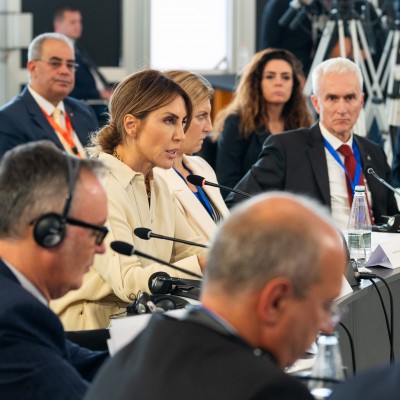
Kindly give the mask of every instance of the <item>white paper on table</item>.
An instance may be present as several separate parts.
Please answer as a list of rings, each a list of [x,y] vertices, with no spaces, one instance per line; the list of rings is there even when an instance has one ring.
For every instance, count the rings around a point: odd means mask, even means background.
[[[153,314],[142,314],[140,315],[131,316],[123,318],[112,319],[109,329],[110,333],[110,338],[107,343],[110,355],[112,356],[123,347],[133,340],[147,325],[152,315]],[[177,309],[166,312],[169,316],[178,317],[185,313],[185,309]]]
[[[372,232],[372,243],[371,245],[372,253],[370,257],[364,265],[366,267],[378,266],[382,266],[387,268],[394,269],[400,267],[400,235],[397,233],[384,233]]]

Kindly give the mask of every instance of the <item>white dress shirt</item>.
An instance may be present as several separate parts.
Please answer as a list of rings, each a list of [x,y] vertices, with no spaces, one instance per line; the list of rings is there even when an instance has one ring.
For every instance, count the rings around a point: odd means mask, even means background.
[[[330,196],[332,215],[333,218],[341,229],[347,229],[350,212],[350,207],[348,197],[346,177],[345,173],[342,167],[332,155],[326,147],[325,148],[329,180]],[[329,132],[320,122],[319,124],[322,135],[335,151],[343,144],[348,145],[352,150],[353,140],[353,135],[351,135],[350,139],[345,143]],[[366,186],[366,190],[370,206],[372,207],[370,190]],[[344,165],[344,156],[338,152],[340,158]]]

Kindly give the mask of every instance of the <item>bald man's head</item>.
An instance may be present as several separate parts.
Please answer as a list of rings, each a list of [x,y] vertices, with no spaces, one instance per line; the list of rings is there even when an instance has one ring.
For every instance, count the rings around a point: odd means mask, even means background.
[[[217,283],[231,292],[246,288],[250,290],[260,288],[271,278],[277,276],[286,276],[293,280],[299,287],[304,288],[317,279],[320,271],[317,266],[323,250],[337,246],[341,241],[341,237],[336,230],[328,213],[323,207],[311,200],[299,196],[278,192],[271,192],[253,198],[235,208],[230,216],[220,227],[214,239],[209,253],[205,279],[205,285]]]

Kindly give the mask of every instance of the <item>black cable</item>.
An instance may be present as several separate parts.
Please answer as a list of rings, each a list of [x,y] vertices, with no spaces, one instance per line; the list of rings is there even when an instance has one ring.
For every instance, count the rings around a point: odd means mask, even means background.
[[[383,310],[385,318],[386,326],[388,334],[390,347],[391,347],[391,331],[388,317],[385,305],[380,291],[378,287],[377,286],[376,281],[375,283],[371,277],[370,279],[368,279],[373,285],[375,288],[380,299],[380,300]],[[390,360],[391,358],[391,349],[390,351]]]
[[[377,275],[372,273],[360,272],[356,272],[355,275],[356,279],[368,279],[374,286],[377,291],[378,295],[380,299],[384,314],[388,333],[390,348],[390,362],[394,363],[395,358],[394,353],[394,337],[393,332],[394,326],[393,321],[394,323],[394,313],[393,298],[391,290],[385,279]],[[389,295],[390,307],[390,324],[387,314],[386,308],[380,291],[373,279],[377,279],[381,280],[386,287]]]
[[[395,359],[394,350],[394,309],[392,292],[388,284],[385,279],[377,275],[376,274],[376,278],[380,280],[386,287],[389,295],[390,309],[390,324],[391,330],[390,335],[390,363],[394,363]]]
[[[356,375],[356,361],[355,354],[354,343],[353,339],[349,330],[344,323],[339,321],[339,325],[343,328],[346,333],[348,337],[351,351],[352,365],[353,375]]]

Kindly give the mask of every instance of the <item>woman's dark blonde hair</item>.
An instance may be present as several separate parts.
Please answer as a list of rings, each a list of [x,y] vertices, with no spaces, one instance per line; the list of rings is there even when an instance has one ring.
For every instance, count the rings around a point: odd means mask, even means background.
[[[192,118],[193,107],[189,95],[175,82],[160,71],[149,69],[145,69],[130,75],[120,82],[114,91],[109,103],[109,116],[108,123],[97,132],[92,138],[92,148],[89,150],[93,153],[101,151],[111,154],[116,146],[125,142],[126,133],[124,126],[124,117],[129,113],[140,120],[144,120],[150,113],[170,103],[179,96],[183,98],[187,114],[186,119],[185,132],[189,126]]]
[[[262,94],[261,84],[263,77],[263,72],[266,64],[272,60],[283,60],[290,64],[293,74],[293,87],[291,97],[284,106],[283,111],[283,116],[285,125],[285,129],[293,129],[301,127],[309,127],[313,121],[312,116],[305,97],[303,94],[299,78],[301,71],[301,62],[290,52],[284,49],[277,49],[269,48],[255,54],[247,66],[241,78],[231,103],[217,114],[214,124],[214,140],[218,137],[222,131],[226,118],[232,114],[240,117],[240,131],[244,138],[248,137],[253,131],[262,128],[265,124],[268,130],[268,106]]]
[[[209,82],[205,78],[198,74],[193,72],[182,70],[168,70],[164,72],[166,76],[173,80],[181,86],[186,92],[189,96],[192,102],[194,107],[206,100],[210,100],[214,95],[214,90]]]

